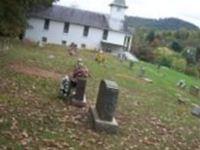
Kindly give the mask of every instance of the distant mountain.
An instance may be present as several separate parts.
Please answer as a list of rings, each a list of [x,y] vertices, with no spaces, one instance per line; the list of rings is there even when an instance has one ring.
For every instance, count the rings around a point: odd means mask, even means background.
[[[198,27],[193,24],[183,20],[175,18],[158,19],[146,19],[148,18],[135,17],[129,16],[125,19],[127,19],[128,26],[131,28],[138,28],[140,27],[152,29],[167,30],[177,30],[181,28],[185,28],[191,30],[199,29]]]

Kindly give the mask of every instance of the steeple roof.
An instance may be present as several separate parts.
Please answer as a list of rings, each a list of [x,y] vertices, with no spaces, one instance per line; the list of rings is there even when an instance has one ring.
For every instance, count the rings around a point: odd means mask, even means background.
[[[125,1],[126,0],[115,0],[109,5],[112,6],[116,6],[120,7],[127,8]]]

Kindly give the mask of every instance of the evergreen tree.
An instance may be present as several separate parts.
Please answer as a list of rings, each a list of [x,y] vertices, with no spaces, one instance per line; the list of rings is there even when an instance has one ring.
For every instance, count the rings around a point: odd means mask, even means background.
[[[172,42],[170,47],[176,52],[181,52],[183,48],[183,47],[178,41],[174,41]]]
[[[154,31],[150,31],[147,36],[146,39],[149,43],[153,42],[155,38],[155,32]]]
[[[54,1],[58,1],[56,0],[1,0],[0,3],[0,36],[17,36],[25,29],[26,25],[27,12],[34,8],[41,6],[50,6]]]

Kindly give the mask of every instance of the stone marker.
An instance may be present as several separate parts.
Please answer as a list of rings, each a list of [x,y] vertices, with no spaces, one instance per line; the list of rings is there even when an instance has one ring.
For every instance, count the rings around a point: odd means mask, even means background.
[[[179,104],[182,105],[180,104],[186,105],[188,101],[189,100],[184,99],[183,97],[179,97],[177,100],[178,104]]]
[[[197,86],[191,86],[190,89],[190,93],[193,95],[198,97],[199,95],[200,97],[200,88]]]
[[[129,63],[129,69],[132,69],[134,65],[134,63],[135,62],[131,61]]]
[[[117,133],[118,129],[118,124],[115,119],[114,116],[118,98],[118,95],[119,91],[118,86],[115,82],[107,80],[102,80],[100,84],[99,91],[96,104],[96,107],[90,107],[90,112],[92,116],[93,124],[96,131],[105,131],[108,133]]]
[[[77,107],[82,107],[86,106],[86,97],[85,93],[87,81],[85,78],[79,78],[77,82],[77,84],[75,94],[72,99],[72,105],[79,106]]]
[[[148,83],[153,83],[153,80],[152,80],[148,78],[143,78],[144,81]]]
[[[193,108],[191,114],[192,112],[192,116],[193,115],[200,118],[200,107],[198,106],[197,106]]]
[[[182,89],[185,89],[186,88],[186,84],[185,80],[179,80],[176,85],[178,87]]]
[[[139,77],[144,77],[146,72],[144,67],[142,66],[141,65],[139,72]]]

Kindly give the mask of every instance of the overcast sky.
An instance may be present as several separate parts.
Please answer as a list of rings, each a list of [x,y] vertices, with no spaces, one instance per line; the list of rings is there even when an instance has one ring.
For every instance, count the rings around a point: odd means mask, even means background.
[[[199,26],[200,28],[200,0],[126,0],[126,3],[129,8],[128,9],[126,13],[127,15],[144,17],[149,18],[160,18],[171,17],[175,17],[186,20],[195,24]],[[109,4],[114,0],[61,0],[56,4],[67,6],[75,6],[81,9],[105,13],[109,13],[110,9]]]

